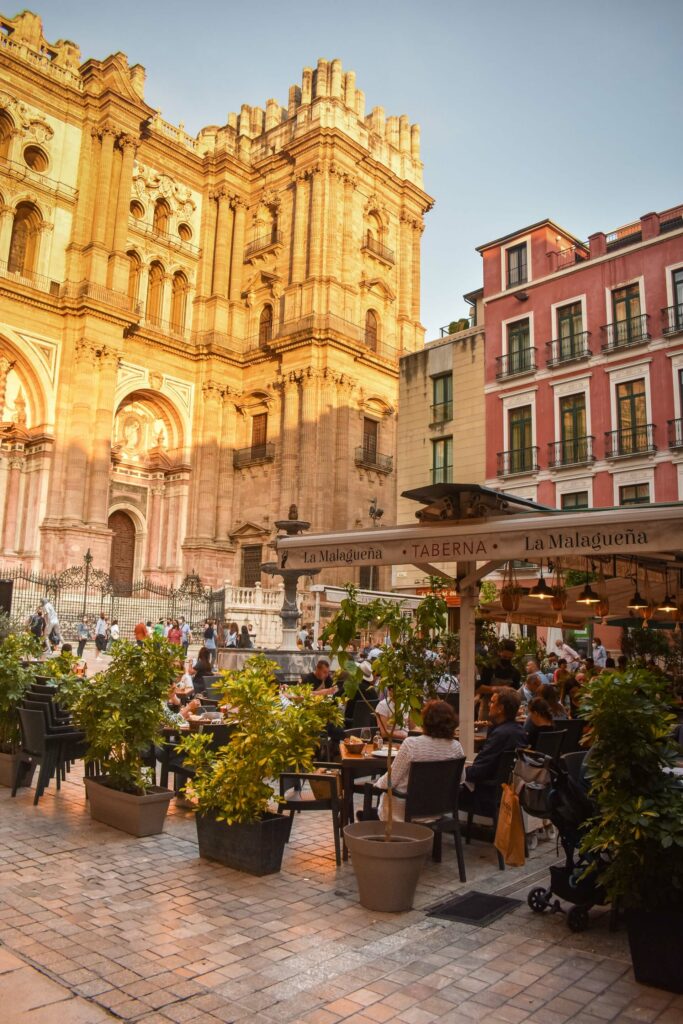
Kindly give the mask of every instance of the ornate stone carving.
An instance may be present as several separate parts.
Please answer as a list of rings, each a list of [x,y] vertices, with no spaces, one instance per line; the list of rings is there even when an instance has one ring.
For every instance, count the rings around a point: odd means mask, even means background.
[[[278,208],[281,204],[281,197],[274,189],[269,188],[264,191],[260,201],[263,206],[273,208]]]
[[[0,108],[7,111],[15,125],[15,133],[26,138],[32,139],[41,144],[48,143],[53,137],[54,133],[52,128],[44,119],[41,113],[34,108],[3,92],[0,96]]]
[[[149,376],[149,382],[151,387],[155,390],[160,391],[162,387],[163,383],[163,377],[161,373],[150,371]]]

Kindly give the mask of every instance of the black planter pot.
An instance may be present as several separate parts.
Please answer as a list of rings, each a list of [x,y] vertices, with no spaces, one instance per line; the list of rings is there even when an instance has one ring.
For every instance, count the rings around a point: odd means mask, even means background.
[[[677,993],[683,993],[683,911],[660,911],[628,910],[625,916],[632,960],[635,977],[638,982]]]
[[[289,836],[290,820],[283,815],[267,814],[259,821],[251,824],[227,824],[223,821],[217,821],[213,816],[196,814],[196,823],[200,856],[217,861],[231,868],[260,876],[280,871],[285,844]]]

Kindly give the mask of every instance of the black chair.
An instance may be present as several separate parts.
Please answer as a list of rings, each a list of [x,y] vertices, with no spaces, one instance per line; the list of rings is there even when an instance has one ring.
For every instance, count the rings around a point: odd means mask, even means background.
[[[458,864],[460,881],[465,882],[466,876],[459,818],[459,797],[461,780],[465,762],[465,757],[451,760],[411,763],[406,796],[406,801],[404,818],[405,822],[418,821],[432,828],[434,832],[432,859],[439,864],[442,858],[442,833],[448,832],[453,834]]]
[[[62,779],[66,778],[66,773],[70,768],[71,763],[85,754],[85,734],[73,728],[70,715],[59,714],[53,701],[40,695],[29,692],[22,701],[22,707],[29,710],[42,712],[45,724],[46,734],[59,740],[57,756],[56,775],[57,788],[60,789]]]
[[[502,754],[495,777],[489,782],[477,783],[467,810],[467,819],[465,837],[466,844],[470,843],[473,818],[475,814],[492,820],[492,832],[491,841],[493,842],[497,828],[500,805],[502,797],[502,785],[509,781],[516,759],[516,750],[509,750]],[[496,849],[499,869],[505,871],[505,863],[502,854]]]
[[[581,782],[581,772],[584,761],[587,755],[587,750],[581,750],[563,754],[560,758],[560,764],[564,766],[569,776],[576,782]]]
[[[195,770],[185,763],[181,754],[174,756],[176,740],[166,743],[163,751],[164,755],[161,760],[160,785],[165,788],[168,783],[168,775],[171,771],[174,776],[174,793],[178,794],[183,783],[193,778],[195,774]],[[210,727],[211,739],[211,749],[216,750],[229,743],[230,737],[235,728],[233,724],[223,723],[218,725]]]
[[[351,725],[351,729],[356,730],[363,728],[368,728],[377,729],[377,722],[374,711],[377,701],[367,703],[362,698],[357,697],[354,704]]]
[[[59,737],[50,737],[47,732],[44,712],[40,708],[35,710],[19,707],[18,712],[22,739],[20,754],[16,766],[11,796],[15,798],[24,766],[39,763],[40,768],[34,795],[33,806],[37,804],[52,776],[58,769]]]
[[[325,810],[331,812],[332,817],[336,865],[341,866],[341,843],[342,811],[341,796],[339,790],[340,777],[337,770],[334,774],[302,773],[284,773],[279,776],[280,798],[278,813],[290,812],[290,832],[295,812]],[[310,796],[302,789],[305,782],[313,783],[318,790],[318,794],[311,792]]]
[[[538,733],[534,749],[538,752],[549,756],[553,761],[557,761],[565,741],[566,731],[542,731]]]
[[[582,750],[580,743],[585,727],[585,723],[579,719],[554,720],[554,729],[564,733],[564,741],[561,751],[562,755]]]

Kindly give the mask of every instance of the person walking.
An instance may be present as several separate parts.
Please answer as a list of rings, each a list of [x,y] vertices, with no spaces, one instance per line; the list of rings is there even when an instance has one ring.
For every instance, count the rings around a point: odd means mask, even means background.
[[[77,626],[77,656],[79,660],[83,657],[85,647],[91,635],[90,627],[88,625],[85,617],[83,617]]]
[[[110,652],[115,646],[120,638],[120,628],[117,619],[113,619],[109,631],[109,644]]]
[[[106,650],[108,635],[108,623],[105,614],[101,611],[97,620],[95,628],[95,643],[97,652],[96,659],[97,661]]]
[[[249,630],[247,625],[242,625],[238,642],[238,647],[242,649],[250,649],[254,647],[250,637]]]
[[[216,659],[216,650],[217,646],[216,641],[216,632],[212,620],[207,619],[204,623],[203,638],[203,645],[209,652],[212,667],[215,663]]]
[[[40,605],[45,624],[44,636],[46,641],[47,653],[51,653],[54,647],[60,646],[62,641],[60,633],[58,616],[55,609],[50,600],[46,598],[40,601]]]
[[[183,648],[184,656],[186,658],[188,653],[188,649],[192,638],[190,626],[182,616],[179,621],[181,637],[181,644]]]
[[[149,634],[146,623],[142,620],[136,624],[134,628],[134,636],[137,647],[142,647]]]

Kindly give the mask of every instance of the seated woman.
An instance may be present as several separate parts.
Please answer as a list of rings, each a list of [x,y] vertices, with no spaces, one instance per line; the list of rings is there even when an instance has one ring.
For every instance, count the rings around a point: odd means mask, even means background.
[[[423,733],[419,736],[407,737],[403,742],[393,763],[392,772],[392,814],[394,820],[404,820],[405,808],[405,800],[399,793],[405,795],[410,772],[410,765],[416,761],[436,761],[456,759],[465,756],[462,746],[454,737],[458,721],[456,714],[449,704],[441,700],[433,700],[426,703],[423,710]],[[388,794],[384,794],[381,799],[379,809],[380,820],[386,820],[388,813]],[[385,774],[375,784],[375,788],[387,790],[387,775]]]
[[[569,717],[566,709],[559,699],[559,693],[555,686],[551,684],[543,684],[538,691],[538,696],[547,702],[550,708],[553,720],[565,720]]]
[[[175,691],[175,685],[172,685],[169,689],[167,700],[162,703],[163,719],[165,725],[174,726],[180,726],[190,721],[197,716],[197,712],[201,710],[201,704],[198,698],[194,698],[184,705],[182,705],[181,701]]]
[[[383,738],[388,739],[390,735],[393,740],[403,740],[408,737],[411,726],[410,719],[406,722],[396,720],[393,699],[393,688],[388,686],[386,690],[386,695],[377,705],[375,709],[375,713],[380,732]]]
[[[540,733],[546,731],[553,731],[554,727],[553,722],[553,718],[550,706],[544,699],[537,697],[530,702],[528,708],[529,716],[523,728],[527,734],[529,747],[535,748]]]
[[[205,676],[209,676],[213,675],[213,668],[211,658],[211,651],[205,647],[201,647],[198,653],[197,659],[193,667],[190,671],[193,686],[195,694],[202,694],[206,692],[206,685]]]

